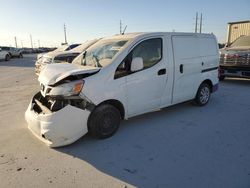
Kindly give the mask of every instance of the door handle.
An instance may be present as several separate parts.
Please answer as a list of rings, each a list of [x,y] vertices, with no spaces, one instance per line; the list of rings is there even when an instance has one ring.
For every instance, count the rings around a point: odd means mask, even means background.
[[[180,64],[180,73],[183,73],[183,64]]]
[[[166,74],[166,69],[161,69],[158,71],[158,75],[162,75]]]

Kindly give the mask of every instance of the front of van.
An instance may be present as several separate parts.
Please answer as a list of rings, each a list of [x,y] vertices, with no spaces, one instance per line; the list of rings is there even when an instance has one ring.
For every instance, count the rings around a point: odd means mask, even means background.
[[[85,88],[85,84],[89,86],[89,79],[91,78],[92,89],[94,87],[93,83],[101,84],[106,79],[101,79],[108,76],[100,73],[112,63],[116,56],[120,53],[127,42],[127,40],[107,39],[109,40],[102,39],[81,54],[74,60],[72,64],[64,63],[47,65],[40,74],[38,79],[40,83],[41,89],[32,99],[25,114],[25,118],[28,123],[28,128],[41,140],[51,147],[63,146],[72,143],[84,135],[88,132],[88,118],[95,106],[97,101],[92,101],[86,96],[86,92],[96,94]]]

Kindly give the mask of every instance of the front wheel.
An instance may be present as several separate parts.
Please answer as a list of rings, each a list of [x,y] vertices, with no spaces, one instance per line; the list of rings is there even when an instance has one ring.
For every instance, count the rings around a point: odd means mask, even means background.
[[[103,104],[99,106],[91,113],[88,123],[89,132],[95,137],[102,139],[110,137],[118,130],[121,119],[121,116],[119,110],[113,106],[109,104]]]
[[[211,92],[211,90],[208,84],[206,83],[202,83],[199,88],[197,92],[196,96],[194,100],[195,103],[200,106],[203,106],[207,104],[210,98]]]

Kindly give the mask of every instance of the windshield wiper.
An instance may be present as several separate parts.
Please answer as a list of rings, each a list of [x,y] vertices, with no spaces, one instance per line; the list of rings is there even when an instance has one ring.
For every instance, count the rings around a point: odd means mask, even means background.
[[[97,67],[102,67],[100,63],[99,64],[99,60],[97,56],[93,54],[91,55],[94,57],[96,64]]]

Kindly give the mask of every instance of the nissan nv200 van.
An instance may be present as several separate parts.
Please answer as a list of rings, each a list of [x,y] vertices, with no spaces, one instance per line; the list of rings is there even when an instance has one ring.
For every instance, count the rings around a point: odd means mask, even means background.
[[[74,142],[88,132],[94,136],[101,139],[110,137],[117,131],[121,120],[157,110],[186,101],[193,100],[200,106],[206,105],[209,101],[211,94],[217,90],[218,86],[218,72],[219,58],[218,47],[216,37],[212,34],[180,33],[173,32],[169,33],[157,32],[149,33],[135,33],[120,35],[104,38],[100,40],[89,48],[83,53],[71,64],[64,63],[47,65],[41,73],[38,79],[40,83],[41,89],[32,99],[25,114],[29,129],[39,138],[51,147],[63,146]]]

